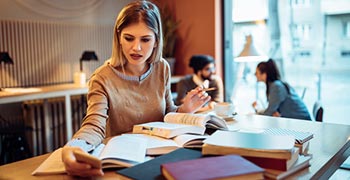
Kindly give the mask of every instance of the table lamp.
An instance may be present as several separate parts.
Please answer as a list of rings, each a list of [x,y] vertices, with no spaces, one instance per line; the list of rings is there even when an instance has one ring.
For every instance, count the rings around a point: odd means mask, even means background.
[[[236,57],[234,61],[237,62],[245,62],[243,63],[252,62],[259,62],[263,60],[267,60],[268,58],[268,56],[267,56],[262,53],[254,46],[252,38],[252,35],[247,35],[246,37],[246,41],[243,49],[239,55],[239,56]]]
[[[250,72],[250,68],[248,67],[247,63],[258,62],[263,61],[268,59],[268,56],[264,55],[264,53],[262,53],[255,47],[253,42],[252,35],[248,35],[245,37],[246,41],[244,47],[240,54],[234,59],[234,61],[240,63],[244,63],[243,73],[242,74],[242,80],[243,78],[244,82],[247,82],[247,76]],[[259,90],[258,83],[256,83],[256,100],[258,100],[259,96]]]
[[[80,71],[83,72],[83,66],[82,62],[85,61],[96,60],[97,62],[98,58],[94,51],[84,51],[81,58],[80,59]]]
[[[11,57],[10,57],[8,52],[0,52],[0,65],[3,61],[5,64],[14,64],[14,63]]]
[[[83,61],[98,60],[98,58],[94,51],[84,51],[80,59],[80,72],[75,73],[74,76],[74,83],[80,85],[85,85],[86,81],[86,75],[83,71]]]
[[[258,62],[269,59],[268,58],[268,56],[267,56],[262,53],[254,46],[252,38],[252,35],[247,35],[246,37],[246,41],[243,49],[239,55],[233,60],[236,62],[240,63],[244,63],[244,66],[242,78],[245,80],[247,75],[250,71],[249,66],[248,68],[247,63],[254,62]]]

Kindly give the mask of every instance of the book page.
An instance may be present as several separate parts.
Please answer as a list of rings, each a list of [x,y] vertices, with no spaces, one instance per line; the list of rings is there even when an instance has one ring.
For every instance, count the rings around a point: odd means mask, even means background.
[[[210,118],[208,115],[204,114],[200,114],[182,113],[177,113],[171,112],[167,114],[166,114],[164,118],[164,122],[182,124],[194,125],[198,126],[205,127],[206,123],[206,122],[210,120]]]
[[[209,128],[216,129],[224,130],[228,130],[228,129],[225,119],[222,118],[216,115],[210,115],[210,121],[208,121],[206,126]]]
[[[198,135],[182,134],[184,135],[180,135],[173,138],[176,143],[181,147],[186,147],[190,148],[197,147],[201,147],[203,145],[203,141],[208,137],[210,136],[206,135]]]
[[[275,128],[268,128],[262,133],[266,134],[277,135],[290,135],[295,137],[295,139],[296,143],[301,144],[308,141],[313,138],[313,134],[309,132],[298,131],[289,129]]]
[[[44,175],[57,174],[61,174],[65,173],[65,167],[62,161],[61,155],[62,151],[62,148],[60,148],[56,150],[42,163],[41,163],[39,167],[35,169],[32,173],[32,175]]]
[[[144,138],[144,141],[147,141],[147,155],[158,155],[167,153],[180,147],[173,139],[169,139],[163,138],[156,136],[149,135],[145,134],[124,134],[121,136],[130,136]]]
[[[99,157],[102,161],[106,159],[117,159],[130,161],[139,162],[144,162],[146,153],[147,143],[148,142],[143,139],[138,137],[124,136],[116,136],[109,140],[105,147],[101,153],[100,157]]]

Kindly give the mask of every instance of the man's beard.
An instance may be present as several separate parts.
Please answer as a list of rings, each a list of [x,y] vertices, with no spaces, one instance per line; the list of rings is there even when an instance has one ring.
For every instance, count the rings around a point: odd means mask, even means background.
[[[210,75],[206,77],[201,74],[201,77],[203,81],[206,80],[212,81],[210,80],[212,80],[211,76],[212,78],[212,74],[210,74]]]

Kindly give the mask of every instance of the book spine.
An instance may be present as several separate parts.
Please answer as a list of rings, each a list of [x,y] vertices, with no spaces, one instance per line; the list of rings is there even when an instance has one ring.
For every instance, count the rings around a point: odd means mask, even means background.
[[[171,131],[166,129],[153,127],[138,126],[134,126],[133,129],[133,133],[138,134],[146,134],[150,135],[157,136],[165,138],[171,138]]]
[[[202,150],[202,154],[205,155],[224,155],[235,154],[243,156],[252,157],[259,157],[272,158],[283,159],[287,159],[287,160],[292,158],[292,150],[288,151],[264,151],[252,150],[236,148],[231,148],[229,147],[225,148],[218,146],[206,144],[203,144]]]
[[[262,168],[273,169],[277,170],[286,171],[288,169],[287,164],[287,160],[283,159],[270,158],[260,157],[252,157],[242,156],[246,159]]]

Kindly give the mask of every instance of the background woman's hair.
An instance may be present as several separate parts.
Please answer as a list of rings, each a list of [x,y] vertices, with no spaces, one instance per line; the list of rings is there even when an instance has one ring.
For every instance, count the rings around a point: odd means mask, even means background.
[[[274,60],[270,58],[268,61],[264,62],[260,62],[257,67],[261,73],[266,73],[266,95],[268,95],[269,91],[269,83],[272,82],[277,81],[275,80],[280,80],[286,88],[286,89],[289,95],[290,93],[290,89],[288,84],[287,83],[282,81],[281,78],[280,73],[276,64]]]
[[[194,55],[190,58],[189,67],[193,68],[194,72],[195,73],[196,73],[201,70],[207,65],[211,63],[215,63],[215,61],[213,57],[208,55]]]
[[[121,31],[126,27],[132,24],[143,22],[154,32],[156,40],[156,46],[153,51],[152,55],[150,57],[147,61],[148,63],[152,63],[161,59],[162,55],[163,45],[163,36],[161,20],[160,13],[158,7],[154,4],[148,1],[136,1],[131,3],[130,3],[123,8],[119,14],[116,20],[114,28],[113,42],[112,51],[111,61],[111,65],[115,67],[121,66],[123,68],[127,61],[122,51],[120,43],[120,39]]]

